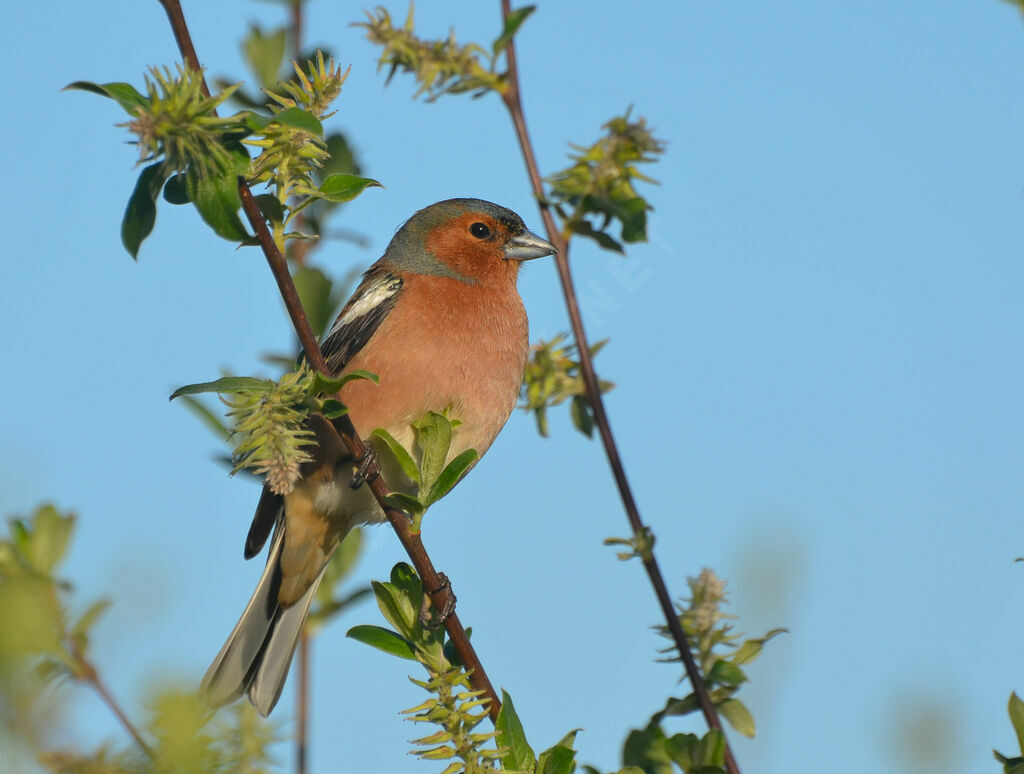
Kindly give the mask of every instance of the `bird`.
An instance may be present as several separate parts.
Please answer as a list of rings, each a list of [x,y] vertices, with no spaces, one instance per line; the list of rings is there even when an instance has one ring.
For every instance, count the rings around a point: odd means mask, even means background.
[[[379,376],[379,381],[351,380],[341,388],[340,397],[359,436],[375,445],[384,479],[393,490],[416,494],[415,486],[371,432],[383,427],[416,459],[414,423],[431,411],[447,411],[457,422],[447,460],[473,448],[482,457],[507,421],[517,401],[529,349],[528,318],[516,285],[521,262],[554,254],[556,247],[527,228],[522,218],[511,210],[481,199],[457,198],[437,202],[416,212],[397,230],[381,258],[371,265],[319,345],[332,377],[363,369]],[[273,532],[266,567],[242,615],[202,680],[200,691],[210,706],[226,705],[244,694],[262,715],[268,716],[280,698],[301,631],[329,558],[352,527],[386,519],[368,487],[350,487],[358,464],[322,416],[313,414],[308,421],[317,445],[290,494],[281,496],[264,487],[244,547],[246,560],[258,554]]]

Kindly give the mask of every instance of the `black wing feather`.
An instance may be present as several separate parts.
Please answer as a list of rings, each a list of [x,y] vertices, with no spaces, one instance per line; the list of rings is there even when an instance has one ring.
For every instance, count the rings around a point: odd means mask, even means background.
[[[352,297],[343,309],[326,337],[321,344],[321,350],[332,376],[338,375],[348,363],[367,343],[396,304],[403,283],[400,278],[379,267],[373,267],[367,273]]]

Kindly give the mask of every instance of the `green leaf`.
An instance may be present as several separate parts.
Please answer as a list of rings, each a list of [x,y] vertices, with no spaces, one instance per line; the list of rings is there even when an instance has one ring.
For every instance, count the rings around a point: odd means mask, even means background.
[[[23,552],[30,561],[33,568],[44,575],[49,575],[64,557],[70,538],[74,522],[74,516],[62,516],[51,504],[40,508],[33,516],[31,533],[23,532]]]
[[[758,639],[750,639],[746,641],[729,657],[729,661],[738,666],[749,663],[756,659],[760,654],[765,643],[781,633],[787,633],[788,630],[781,628],[777,628],[769,631],[762,637]]]
[[[645,729],[631,731],[624,744],[622,759],[624,764],[639,767],[648,774],[673,774],[672,763],[666,751],[666,738],[659,726],[655,723],[651,723]]]
[[[319,197],[331,202],[346,202],[355,198],[369,187],[383,187],[379,181],[350,174],[337,173],[327,176],[319,187],[318,192]]]
[[[1014,691],[1009,698],[1008,709],[1010,719],[1016,733],[1021,751],[1024,753],[1024,703]]]
[[[622,254],[625,252],[623,246],[606,232],[595,229],[587,220],[579,219],[566,224],[572,232],[595,240],[602,248]]]
[[[498,746],[507,751],[501,760],[503,768],[510,771],[533,772],[536,764],[534,753],[527,740],[520,720],[517,715],[511,698],[506,691],[502,690],[501,706],[495,726]]]
[[[422,582],[413,567],[405,562],[398,562],[393,567],[390,574],[390,581],[393,586],[400,591],[404,598],[408,599],[411,606],[417,613],[418,621],[418,612],[421,607],[424,593]]]
[[[117,101],[124,110],[131,115],[135,115],[136,108],[149,106],[150,101],[129,84],[117,82],[98,84],[86,81],[76,81],[65,86],[63,90],[82,90],[108,97]]]
[[[384,497],[384,503],[389,507],[402,511],[414,517],[422,514],[425,509],[422,503],[415,496],[400,492],[392,492]]]
[[[677,733],[666,740],[665,749],[671,760],[675,763],[685,772],[689,772],[695,767],[695,752],[699,741],[697,735],[690,733]]]
[[[718,711],[732,726],[736,731],[752,739],[756,732],[754,719],[749,711],[742,702],[733,697],[715,705]]]
[[[269,194],[261,194],[254,197],[254,199],[265,219],[272,224],[280,225],[284,223],[285,215],[284,208],[276,196]]]
[[[386,620],[404,636],[412,638],[418,627],[419,604],[414,605],[412,600],[397,587],[393,584],[372,581],[372,585],[378,606]]]
[[[695,694],[691,693],[682,699],[670,698],[663,709],[654,715],[654,719],[659,720],[666,716],[682,716],[693,712],[699,709],[699,704]]]
[[[563,746],[558,744],[539,754],[537,766],[537,774],[571,774],[574,767],[575,751],[570,747]]]
[[[320,269],[308,266],[300,266],[293,274],[293,280],[302,306],[309,320],[314,335],[319,338],[326,329],[330,321],[330,316],[334,310],[331,301],[332,282]],[[280,204],[275,197],[270,197],[275,203]],[[283,209],[281,215],[283,219]]]
[[[266,87],[274,86],[278,81],[285,53],[286,41],[286,27],[281,27],[266,35],[258,25],[253,24],[242,44],[243,51],[251,68],[256,75],[260,85]]]
[[[566,747],[572,748],[575,743],[576,736],[583,728],[576,728],[567,733],[557,744]]]
[[[314,114],[297,107],[290,107],[274,115],[273,122],[294,129],[306,132],[322,139],[324,133],[322,123]]]
[[[247,241],[249,236],[238,214],[242,202],[238,192],[238,176],[246,174],[249,166],[249,156],[242,146],[237,144],[230,149],[233,163],[227,170],[202,174],[192,167],[186,174],[186,187],[190,199],[205,222],[220,236],[231,241]]]
[[[365,370],[359,369],[354,369],[336,378],[329,377],[319,372],[315,372],[312,387],[312,392],[319,394],[328,394],[337,393],[343,386],[352,381],[361,380],[369,380],[375,384],[379,383],[379,377],[375,374]]]
[[[324,400],[321,406],[321,410],[325,418],[329,420],[334,420],[348,413],[348,409],[339,400],[329,398]]]
[[[711,682],[731,687],[735,687],[740,685],[747,680],[743,671],[732,663],[723,659],[720,659],[714,663],[708,675],[708,681]]]
[[[77,636],[86,637],[98,619],[111,605],[113,601],[106,599],[101,599],[89,606],[74,624],[70,632],[72,636]]]
[[[492,47],[493,52],[496,56],[507,47],[514,37],[523,23],[535,10],[536,6],[531,5],[512,10],[506,18],[502,34],[493,42]]]
[[[420,486],[430,489],[442,471],[450,448],[453,428],[450,420],[442,414],[430,410],[426,416],[413,424],[416,430],[416,442],[421,452],[420,473]]]
[[[346,635],[348,637],[386,653],[405,659],[415,661],[417,656],[410,642],[394,631],[379,626],[367,625],[360,625],[350,628]]]
[[[578,395],[573,397],[570,406],[571,417],[574,425],[578,430],[589,438],[592,438],[595,422],[589,402],[584,396]]]
[[[176,205],[182,205],[187,204],[191,201],[188,194],[185,178],[184,174],[176,174],[169,179],[163,189],[163,197],[168,203]]]
[[[696,769],[701,769],[712,767],[723,767],[725,762],[725,737],[718,729],[710,729],[707,733],[695,746],[693,752],[693,761]]]
[[[382,428],[378,428],[373,431],[371,435],[383,441],[389,449],[401,468],[404,474],[417,484],[420,482],[420,475],[419,470],[415,462],[409,453],[392,435]]]
[[[458,455],[444,468],[431,487],[425,504],[429,506],[443,497],[454,487],[475,463],[479,457],[475,449],[468,449]]]
[[[156,163],[142,170],[127,205],[121,224],[121,235],[123,246],[135,260],[141,244],[154,228],[156,217],[156,200],[165,181],[164,171],[162,163]]]
[[[271,392],[277,384],[273,381],[248,377],[230,376],[209,382],[186,385],[173,392],[168,400],[172,400],[183,395],[191,395],[205,393],[215,393],[226,394],[248,392]]]

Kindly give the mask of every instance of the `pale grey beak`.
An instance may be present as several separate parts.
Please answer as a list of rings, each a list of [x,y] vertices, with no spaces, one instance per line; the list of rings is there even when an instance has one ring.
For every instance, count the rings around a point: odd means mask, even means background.
[[[507,241],[505,248],[505,259],[521,261],[535,259],[541,257],[555,254],[557,250],[550,242],[527,230]]]

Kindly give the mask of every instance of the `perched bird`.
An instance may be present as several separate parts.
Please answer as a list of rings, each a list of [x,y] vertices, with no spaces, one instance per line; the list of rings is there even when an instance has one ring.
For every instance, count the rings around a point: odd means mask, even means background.
[[[382,257],[372,265],[322,341],[321,350],[333,376],[360,368],[379,375],[378,385],[366,380],[350,381],[340,395],[361,438],[369,439],[374,428],[384,428],[415,456],[413,423],[432,411],[447,410],[458,421],[448,460],[471,448],[483,456],[507,420],[517,399],[528,352],[528,321],[516,284],[521,261],[554,254],[554,245],[527,230],[522,219],[512,211],[479,199],[451,199],[434,204],[414,214],[396,233]],[[279,699],[300,633],[325,567],[335,548],[353,526],[385,520],[368,487],[350,488],[356,462],[321,418],[310,423],[318,442],[312,461],[304,464],[294,491],[283,497],[264,488],[245,544],[245,558],[258,554],[273,530],[267,565],[243,614],[203,679],[202,691],[215,707],[245,694],[261,713],[267,716]],[[415,486],[381,448],[382,475],[392,490],[415,493]]]

